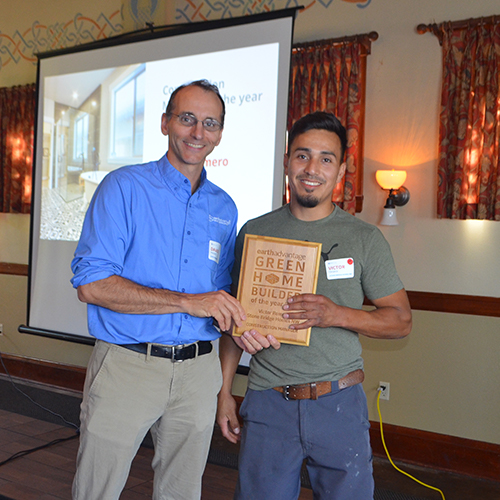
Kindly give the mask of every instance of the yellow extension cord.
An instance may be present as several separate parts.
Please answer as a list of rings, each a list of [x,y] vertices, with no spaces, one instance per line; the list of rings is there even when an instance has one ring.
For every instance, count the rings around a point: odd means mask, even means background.
[[[384,449],[389,460],[393,467],[399,472],[403,474],[423,486],[436,491],[440,493],[443,500],[446,500],[444,494],[441,490],[437,488],[424,483],[397,467],[392,460],[388,451],[385,441],[383,432],[383,428],[382,417],[380,409],[380,402],[381,390],[378,390],[377,403],[377,408],[379,417],[381,438]]]

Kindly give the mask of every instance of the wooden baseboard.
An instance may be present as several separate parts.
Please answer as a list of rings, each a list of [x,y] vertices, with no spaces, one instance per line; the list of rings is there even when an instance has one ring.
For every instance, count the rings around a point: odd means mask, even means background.
[[[498,481],[500,477],[500,445],[477,441],[413,429],[388,424],[384,424],[383,432],[386,444],[393,460],[474,477]],[[60,364],[35,359],[3,354],[2,358],[9,373],[13,376],[37,382],[45,383],[60,388],[82,391],[84,383],[86,368]],[[374,456],[386,457],[381,440],[379,422],[371,422],[370,436]],[[235,397],[239,406],[244,398]],[[5,372],[0,363],[0,374]]]
[[[81,367],[60,364],[36,359],[4,354],[1,355],[6,368],[11,376],[20,378],[40,383],[51,385],[58,388],[67,389],[78,391],[83,391],[86,369]],[[0,373],[5,373],[4,367],[0,364]]]
[[[384,439],[392,459],[412,464],[489,480],[499,481],[500,475],[500,445],[429,432],[387,424],[383,424]],[[370,435],[373,454],[380,457],[386,457],[381,438],[379,422],[371,422]]]

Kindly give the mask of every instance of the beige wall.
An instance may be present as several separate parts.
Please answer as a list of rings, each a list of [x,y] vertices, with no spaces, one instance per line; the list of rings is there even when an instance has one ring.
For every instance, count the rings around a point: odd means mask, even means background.
[[[435,216],[436,169],[441,47],[432,34],[418,35],[414,29],[418,24],[500,14],[499,0],[397,0],[372,0],[364,9],[347,1],[333,0],[326,9],[319,1],[297,17],[294,37],[296,42],[377,31],[379,36],[368,59],[365,159],[365,203],[361,218],[376,225],[379,221],[385,196],[375,183],[374,174],[377,168],[405,167],[408,171],[407,185],[412,197],[407,206],[398,209],[399,227],[380,227],[391,244],[398,269],[407,289],[414,290],[500,297],[500,267],[497,262],[500,245],[500,222],[438,220]],[[381,403],[384,420],[392,424],[500,444],[500,398],[496,397],[500,383],[500,365],[497,354],[500,349],[500,318],[415,311],[413,332],[409,338],[399,341],[380,341],[363,339],[367,376],[364,386],[368,396],[371,419],[378,420],[375,407],[375,390],[380,380],[391,382],[391,399]],[[6,326],[4,337],[0,337],[1,351],[80,365],[85,364],[89,351],[87,347],[21,335],[16,332],[17,324],[25,321],[26,278],[0,275],[0,322]],[[27,263],[28,217],[0,215],[0,261]],[[0,33],[26,30],[35,19],[49,23],[64,20],[83,10],[79,1],[66,2],[62,12],[60,2],[50,1],[41,4],[59,8],[39,12],[40,3],[32,0],[33,11],[28,22],[10,6],[12,16],[0,16]],[[13,71],[7,67],[0,69],[0,87],[35,80],[34,68],[27,70],[21,64]],[[92,2],[84,4],[92,12],[113,10],[117,2]],[[236,392],[243,394],[246,379],[238,377]]]
[[[499,318],[483,318],[466,315],[414,311],[414,331],[406,339],[394,341],[375,340],[362,338],[366,372],[364,387],[368,400],[371,420],[379,420],[376,408],[376,390],[380,381],[390,382],[390,400],[380,402],[383,421],[401,426],[500,444],[498,384],[500,379],[498,366]]]
[[[91,347],[32,335],[18,333],[18,326],[26,324],[26,313],[27,279],[23,277],[8,275],[0,275],[0,321],[3,325],[4,334],[0,338],[0,352],[7,353],[76,366],[86,366],[91,352]]]

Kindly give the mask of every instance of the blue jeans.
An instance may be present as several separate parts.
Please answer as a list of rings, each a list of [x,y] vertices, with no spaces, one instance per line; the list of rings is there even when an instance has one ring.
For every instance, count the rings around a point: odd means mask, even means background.
[[[369,426],[366,397],[360,384],[341,390],[336,383],[331,383],[335,388],[330,393],[313,400],[285,400],[282,394],[272,389],[262,391],[248,390],[240,411],[244,422],[239,461],[239,476],[235,500],[293,500],[298,498],[300,491],[300,473],[302,464],[305,459],[315,499],[330,500],[373,500],[374,489],[372,456],[369,438]]]

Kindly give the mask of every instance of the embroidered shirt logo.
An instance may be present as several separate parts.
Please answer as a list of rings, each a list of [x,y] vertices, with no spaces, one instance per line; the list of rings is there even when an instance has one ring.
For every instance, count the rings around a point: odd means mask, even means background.
[[[209,214],[209,222],[213,222],[224,225],[228,226],[232,222],[229,220],[225,220],[215,216],[213,216]]]

